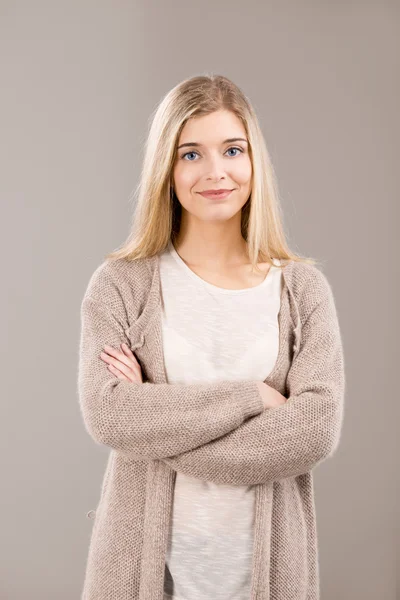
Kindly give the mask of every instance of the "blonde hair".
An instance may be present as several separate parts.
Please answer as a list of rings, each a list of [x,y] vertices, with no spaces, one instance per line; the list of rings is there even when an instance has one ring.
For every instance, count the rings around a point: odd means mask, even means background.
[[[272,259],[291,260],[315,264],[316,259],[300,256],[289,249],[285,238],[281,205],[279,201],[276,177],[258,120],[250,102],[238,86],[224,76],[211,74],[192,77],[181,82],[166,94],[153,113],[146,142],[140,180],[134,194],[136,203],[131,230],[127,240],[120,248],[106,255],[106,259],[114,260],[123,258],[131,260],[153,256],[164,251],[170,239],[174,241],[180,229],[181,206],[172,187],[172,173],[176,155],[176,149],[181,131],[188,119],[203,116],[222,109],[231,111],[241,120],[248,138],[250,158],[252,162],[252,189],[248,200],[242,209],[241,232],[247,243],[248,255],[254,271],[260,272],[257,262],[272,263]]]

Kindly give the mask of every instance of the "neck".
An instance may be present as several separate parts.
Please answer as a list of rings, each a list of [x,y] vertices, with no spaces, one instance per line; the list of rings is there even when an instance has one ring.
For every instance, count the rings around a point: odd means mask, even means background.
[[[211,270],[220,270],[226,268],[231,268],[245,264],[249,262],[246,242],[241,234],[239,221],[239,227],[236,219],[236,223],[228,223],[224,222],[216,223],[212,223],[186,224],[182,223],[179,233],[174,243],[175,248],[183,260],[189,265],[196,267],[202,267]]]

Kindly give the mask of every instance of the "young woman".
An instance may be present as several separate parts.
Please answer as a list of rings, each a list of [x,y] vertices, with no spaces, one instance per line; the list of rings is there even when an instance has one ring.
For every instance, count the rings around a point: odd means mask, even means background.
[[[154,115],[149,133],[131,235],[121,248],[107,256],[92,275],[83,299],[79,371],[79,397],[85,426],[95,441],[111,448],[98,505],[89,513],[94,519],[82,599],[91,600],[205,600],[286,600],[319,599],[318,555],[312,469],[335,452],[340,439],[344,401],[344,367],[341,335],[331,285],[313,260],[296,255],[286,244],[274,172],[257,118],[248,99],[234,83],[222,76],[198,76],[184,81],[166,95]]]

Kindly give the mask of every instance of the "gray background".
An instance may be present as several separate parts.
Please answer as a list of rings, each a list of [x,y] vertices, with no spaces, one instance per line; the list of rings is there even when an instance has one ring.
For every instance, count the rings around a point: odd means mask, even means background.
[[[77,377],[80,301],[90,276],[105,254],[127,237],[132,212],[131,193],[137,182],[149,115],[167,91],[184,78],[210,71],[231,77],[251,99],[258,114],[277,173],[289,242],[299,252],[320,259],[334,289],[343,335],[347,374],[346,410],[341,445],[334,458],[315,470],[321,572],[322,600],[394,600],[396,555],[399,526],[395,437],[399,415],[397,375],[397,281],[399,93],[399,2],[224,1],[214,2],[98,2],[0,2],[1,118],[2,286],[1,404],[2,412],[0,513],[1,517],[0,594],[1,600],[72,600],[80,596],[92,523],[85,514],[97,504],[108,449],[94,444],[84,429],[78,406]]]

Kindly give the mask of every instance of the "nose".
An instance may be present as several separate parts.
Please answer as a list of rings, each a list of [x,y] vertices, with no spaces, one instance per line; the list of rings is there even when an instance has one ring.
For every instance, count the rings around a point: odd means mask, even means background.
[[[203,164],[204,164],[205,175],[208,180],[218,181],[226,176],[226,165],[223,158],[218,154],[210,156]]]

